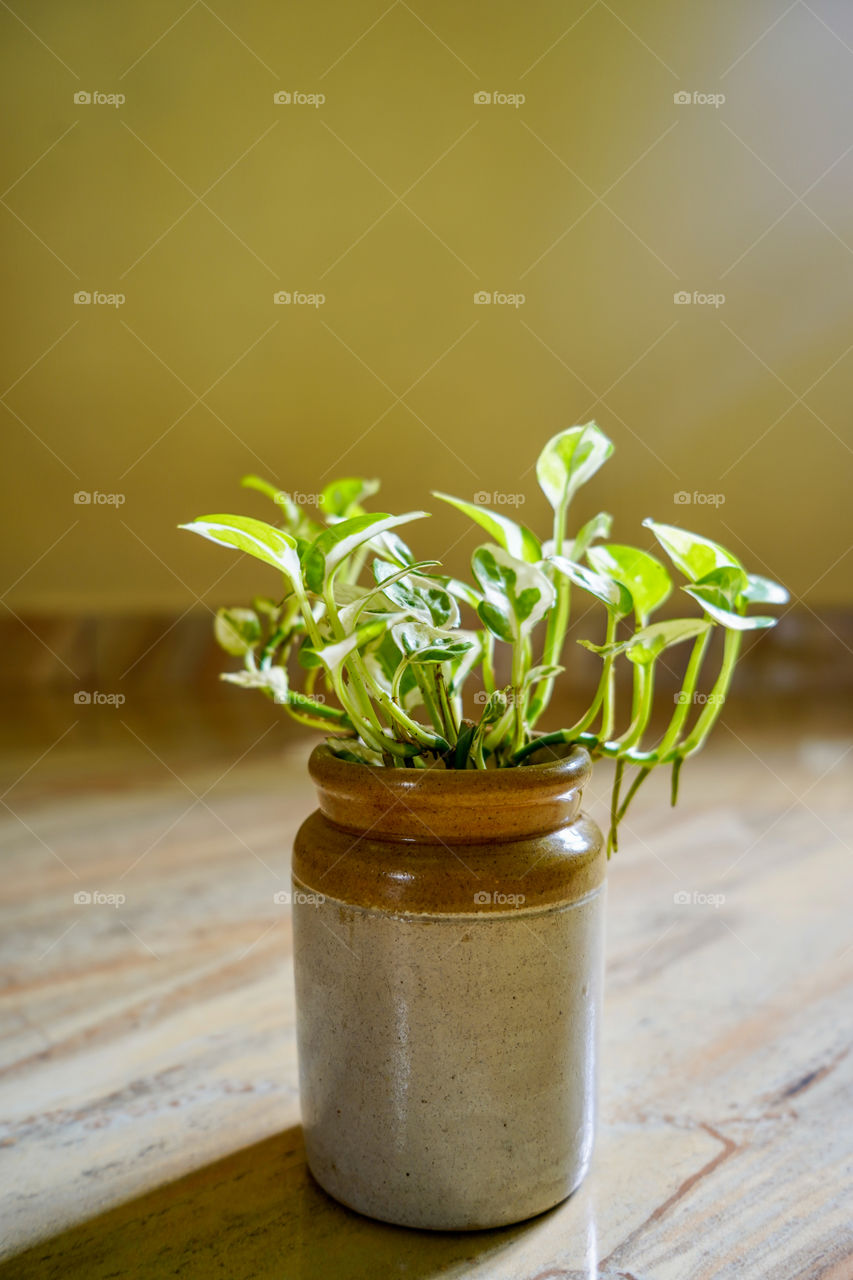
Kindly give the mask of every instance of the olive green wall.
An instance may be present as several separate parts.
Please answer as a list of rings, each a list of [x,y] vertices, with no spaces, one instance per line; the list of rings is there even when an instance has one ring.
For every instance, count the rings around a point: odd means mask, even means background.
[[[265,572],[174,530],[179,520],[218,510],[265,511],[262,498],[238,491],[239,475],[253,469],[306,494],[339,472],[383,475],[382,510],[421,506],[434,486],[461,494],[524,495],[523,519],[543,520],[530,463],[549,434],[594,415],[618,448],[577,515],[615,511],[619,539],[649,544],[638,524],[645,514],[705,530],[814,605],[850,601],[851,391],[853,387],[853,8],[842,0],[714,0],[505,3],[227,0],[149,0],[144,4],[17,0],[0,10],[2,115],[10,129],[3,159],[4,306],[0,366],[4,452],[0,580],[15,611],[183,609],[271,585]],[[473,541],[453,512],[412,533],[414,546],[461,569]],[[124,295],[124,303],[74,303],[75,292]],[[524,303],[475,303],[476,292],[524,295]],[[273,302],[275,292],[325,296],[323,304]],[[74,504],[75,492],[122,497],[123,502]],[[125,101],[74,102],[78,94],[123,95]]]

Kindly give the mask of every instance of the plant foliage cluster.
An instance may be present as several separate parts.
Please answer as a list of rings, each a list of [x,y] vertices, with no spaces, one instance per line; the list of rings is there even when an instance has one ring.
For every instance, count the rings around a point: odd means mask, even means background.
[[[208,515],[182,526],[224,546],[247,553],[278,572],[280,589],[245,606],[218,610],[215,637],[226,652],[242,659],[242,669],[222,676],[232,683],[261,690],[305,726],[330,732],[329,745],[343,759],[387,767],[474,769],[522,766],[548,747],[579,742],[595,757],[615,759],[609,849],[635,790],[657,765],[672,765],[674,804],[681,764],[702,747],[725,701],[744,631],[774,625],[774,617],[748,612],[750,605],[780,605],[788,599],[783,587],[747,571],[735,556],[713,541],[671,525],[644,521],[668,563],[645,549],[609,541],[612,520],[605,511],[569,533],[572,499],[613,453],[612,443],[594,422],[561,431],[547,442],[536,463],[537,480],[554,513],[546,541],[500,512],[441,493],[433,494],[479,526],[489,539],[473,552],[469,583],[443,574],[434,560],[417,560],[398,530],[428,515],[420,510],[397,516],[365,510],[379,482],[347,477],[327,486],[313,515],[273,485],[250,475],[242,483],[269,496],[279,512],[275,523],[237,515]],[[538,728],[563,669],[560,663],[578,593],[599,605],[600,633],[577,641],[600,657],[600,679],[587,709],[572,725],[545,733]],[[680,693],[664,732],[648,742],[657,665],[671,648],[691,642]],[[713,629],[723,630],[722,656],[709,693],[696,698]],[[673,569],[694,608],[690,616],[653,620],[673,589]],[[630,708],[617,707],[616,670],[621,662],[632,667]],[[636,771],[623,796],[623,774],[629,765]],[[476,687],[475,706],[465,705],[465,688]],[[498,660],[503,645],[510,660]],[[508,683],[495,673],[509,670]]]

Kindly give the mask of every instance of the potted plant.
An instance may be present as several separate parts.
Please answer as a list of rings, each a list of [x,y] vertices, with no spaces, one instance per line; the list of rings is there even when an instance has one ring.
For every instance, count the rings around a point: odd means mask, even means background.
[[[323,490],[316,519],[273,486],[251,475],[242,483],[269,496],[279,509],[276,524],[237,515],[209,515],[182,527],[263,561],[280,575],[277,593],[215,616],[218,643],[244,665],[223,679],[264,692],[300,723],[330,734],[308,762],[320,804],[297,834],[293,863],[293,927],[301,1101],[309,1166],[323,1188],[355,1210],[389,1222],[432,1229],[484,1229],[522,1220],[559,1203],[579,1184],[589,1164],[594,1132],[605,866],[632,797],[654,768],[670,764],[675,804],[680,766],[705,742],[726,698],[744,630],[772,626],[773,617],[747,613],[750,604],[783,604],[784,589],[749,572],[721,545],[673,526],[645,521],[697,609],[690,617],[651,619],[673,590],[669,568],[649,551],[608,541],[612,518],[603,511],[570,535],[567,521],[573,497],[611,455],[613,445],[594,422],[562,431],[547,442],[537,461],[537,479],[554,513],[547,542],[501,512],[436,493],[486,532],[488,540],[473,552],[470,583],[443,574],[436,560],[417,560],[398,530],[428,514],[422,510],[398,516],[364,510],[379,484],[347,477]],[[579,641],[601,659],[600,679],[586,711],[570,726],[542,732],[538,727],[558,679],[576,591],[600,604],[601,632]],[[666,729],[648,744],[656,666],[665,651],[691,642],[680,693]],[[582,789],[599,757],[616,761],[607,841],[581,810]],[[709,691],[697,698],[712,631],[723,630],[722,656]],[[618,707],[617,665],[633,669],[630,708]]]

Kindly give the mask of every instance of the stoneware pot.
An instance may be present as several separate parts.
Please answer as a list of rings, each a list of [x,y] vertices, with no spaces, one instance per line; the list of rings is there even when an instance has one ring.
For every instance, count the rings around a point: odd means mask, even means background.
[[[490,1228],[524,1220],[561,1202],[579,1185],[590,1162],[595,1127],[597,1042],[602,980],[605,861],[599,827],[580,813],[581,792],[591,770],[587,752],[577,747],[551,762],[495,771],[382,769],[339,760],[320,745],[308,765],[321,802],[296,835],[293,869],[293,927],[301,1101],[308,1166],[322,1187],[345,1205],[374,1218],[412,1227],[446,1230]]]

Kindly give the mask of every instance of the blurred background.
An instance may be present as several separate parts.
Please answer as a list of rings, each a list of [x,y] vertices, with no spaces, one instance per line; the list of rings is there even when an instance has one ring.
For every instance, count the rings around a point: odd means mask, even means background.
[[[547,517],[531,466],[540,447],[558,429],[594,417],[618,446],[613,460],[578,501],[578,520],[604,508],[616,514],[614,538],[652,546],[641,518],[684,523],[717,539],[792,591],[792,609],[775,635],[760,640],[765,659],[779,658],[781,684],[836,669],[849,654],[853,233],[853,11],[840,0],[682,5],[676,0],[513,4],[303,3],[40,3],[1,12],[4,117],[10,122],[3,165],[4,287],[0,365],[4,443],[0,553],[8,684],[127,688],[214,679],[210,610],[273,587],[267,570],[177,531],[177,523],[214,510],[270,515],[261,496],[239,490],[241,475],[253,470],[305,500],[338,474],[382,477],[376,510],[429,506],[432,487],[489,501],[537,528]],[[411,531],[415,548],[464,573],[476,537],[453,511]]]

